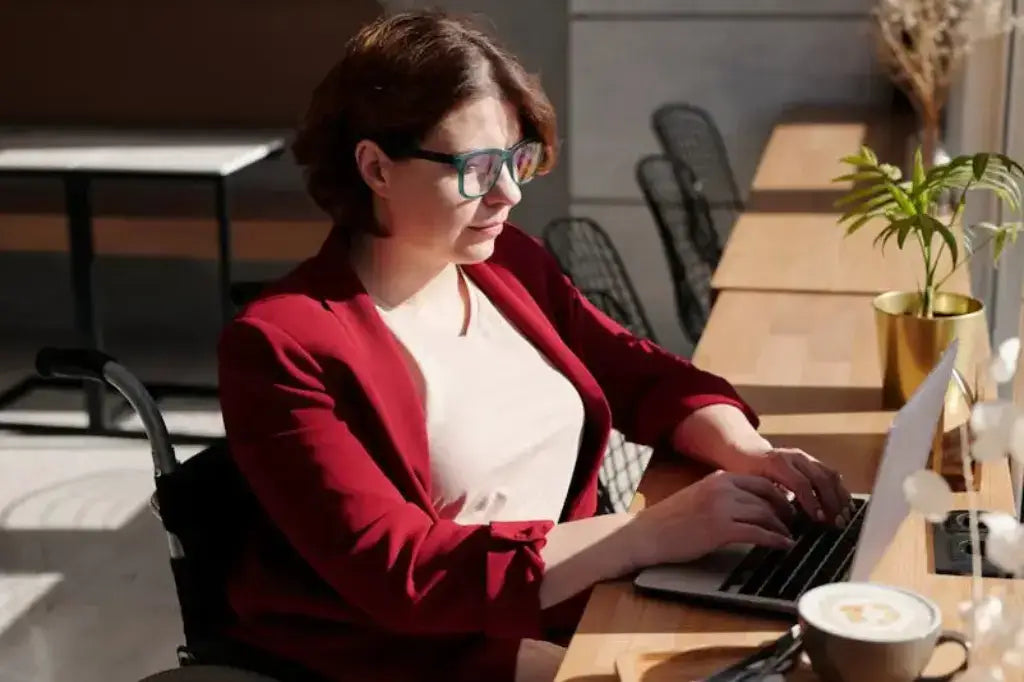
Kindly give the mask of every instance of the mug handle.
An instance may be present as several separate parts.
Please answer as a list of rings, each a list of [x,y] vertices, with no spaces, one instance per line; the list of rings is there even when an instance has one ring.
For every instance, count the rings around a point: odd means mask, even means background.
[[[940,634],[936,642],[935,649],[945,643],[951,642],[960,646],[963,650],[963,662],[954,670],[944,675],[926,676],[921,676],[916,679],[916,682],[947,682],[955,675],[967,669],[969,661],[970,644],[965,636],[961,633],[950,630],[943,630]]]

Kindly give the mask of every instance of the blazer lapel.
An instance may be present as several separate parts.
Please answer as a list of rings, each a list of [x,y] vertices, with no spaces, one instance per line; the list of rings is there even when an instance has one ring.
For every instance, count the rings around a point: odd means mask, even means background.
[[[346,304],[328,300],[328,305],[337,318],[342,321],[352,334],[365,340],[352,362],[350,368],[378,415],[412,479],[416,482],[425,503],[432,506],[430,493],[431,483],[429,460],[429,443],[426,430],[426,415],[417,390],[397,340],[380,318],[369,295],[360,294]]]
[[[423,507],[433,515],[429,453],[425,411],[397,340],[380,317],[371,298],[341,252],[341,245],[330,235],[321,252],[310,262],[318,294],[324,307],[331,311],[340,324],[339,333],[347,336],[346,346],[353,354],[345,359],[350,370],[363,390],[398,456],[398,461],[390,465],[398,467],[409,482]],[[394,478],[394,471],[388,471],[389,477]],[[372,453],[380,461],[379,453]],[[392,468],[381,462],[385,469]]]

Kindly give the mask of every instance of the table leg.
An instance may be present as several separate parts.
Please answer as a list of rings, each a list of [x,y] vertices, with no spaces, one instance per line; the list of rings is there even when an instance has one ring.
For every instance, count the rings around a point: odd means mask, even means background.
[[[232,262],[230,220],[227,196],[227,179],[223,177],[218,177],[215,182],[215,207],[218,226],[218,283],[222,320],[225,324],[234,317],[234,311],[230,295],[230,288],[232,279],[231,270]]]
[[[90,178],[86,175],[71,174],[64,177],[65,201],[69,238],[71,279],[74,309],[75,328],[79,346],[92,349],[99,349],[101,345],[100,331],[96,321],[93,292],[93,269],[94,253],[90,188]],[[90,431],[104,430],[107,426],[104,411],[104,388],[99,382],[86,381],[84,386],[86,407]]]

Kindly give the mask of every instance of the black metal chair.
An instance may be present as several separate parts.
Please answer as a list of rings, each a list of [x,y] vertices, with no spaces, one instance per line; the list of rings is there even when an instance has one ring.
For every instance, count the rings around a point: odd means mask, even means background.
[[[717,266],[723,254],[722,240],[716,228],[709,203],[699,187],[699,182],[693,170],[686,164],[666,155],[652,154],[641,158],[636,167],[637,180],[649,206],[656,204],[663,207],[665,216],[673,230],[687,237],[691,247],[712,272]]]
[[[744,209],[743,196],[738,187],[720,131],[707,111],[688,103],[668,103],[658,108],[652,115],[652,127],[664,153],[675,160],[680,161],[693,171],[693,185],[706,199],[721,245],[726,242],[739,215]],[[686,183],[686,177],[679,177],[680,186]]]
[[[562,270],[574,284],[593,304],[636,336],[656,341],[654,333],[623,262],[606,232],[592,219],[585,217],[562,217],[551,220],[543,229],[542,238],[547,248],[555,258]]]
[[[599,309],[638,337],[654,341],[654,333],[620,256],[606,233],[593,219],[582,217],[564,217],[551,220],[543,230],[543,240],[563,271],[581,292]],[[651,448],[627,441],[620,432],[613,429],[599,475],[599,512],[606,513],[625,511],[629,507],[651,456]]]
[[[627,511],[637,491],[652,454],[652,448],[628,441],[622,433],[613,429],[610,435],[606,452],[599,473],[599,488],[598,492],[599,512],[603,514]]]
[[[655,134],[665,153],[669,156],[684,163],[693,170],[700,183],[700,189],[714,208],[726,207],[739,211],[743,211],[744,203],[736,181],[720,131],[707,111],[690,103],[665,103],[652,113],[652,125]]]
[[[678,182],[679,177],[690,175],[691,171],[677,161],[663,155],[649,155],[640,159],[636,167],[636,179],[655,222],[670,269],[678,317],[682,327],[695,343],[699,340],[705,326],[712,301],[711,276],[722,254],[709,219],[706,203],[691,185],[685,193]]]

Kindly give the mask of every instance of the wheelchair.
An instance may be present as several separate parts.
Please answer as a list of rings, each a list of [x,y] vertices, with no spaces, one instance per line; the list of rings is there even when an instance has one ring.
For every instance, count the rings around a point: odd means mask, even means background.
[[[226,590],[231,564],[240,553],[248,530],[261,512],[257,502],[234,464],[223,438],[183,463],[176,458],[165,423],[155,401],[143,384],[128,370],[111,357],[95,350],[44,348],[36,355],[36,370],[41,376],[100,381],[113,387],[138,414],[151,447],[156,488],[150,504],[166,532],[170,562],[183,625],[184,643],[177,648],[178,669],[152,675],[141,682],[327,682],[318,676],[293,663],[226,639],[220,633],[234,621]]]

